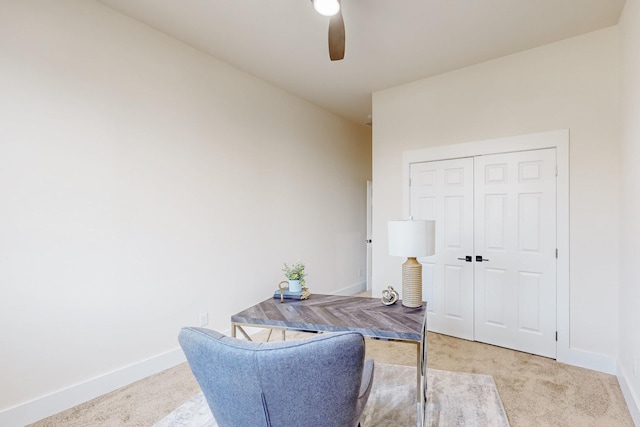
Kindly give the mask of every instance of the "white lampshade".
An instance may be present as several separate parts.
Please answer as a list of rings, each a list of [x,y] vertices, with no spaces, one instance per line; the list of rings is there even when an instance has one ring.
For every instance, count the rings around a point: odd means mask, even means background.
[[[391,256],[410,257],[419,257],[433,255],[435,252],[435,221],[427,220],[396,220],[388,222],[389,253]]]
[[[340,9],[340,3],[336,0],[313,0],[313,5],[315,10],[322,15],[327,16],[332,16],[338,13]]]

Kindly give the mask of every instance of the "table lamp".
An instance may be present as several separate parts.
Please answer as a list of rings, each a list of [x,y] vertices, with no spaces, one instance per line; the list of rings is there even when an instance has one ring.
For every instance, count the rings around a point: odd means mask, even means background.
[[[427,220],[396,220],[388,222],[389,254],[393,256],[407,257],[406,261],[402,266],[402,305],[406,307],[415,308],[422,306],[422,265],[417,261],[417,257],[433,255],[435,251],[435,221]]]

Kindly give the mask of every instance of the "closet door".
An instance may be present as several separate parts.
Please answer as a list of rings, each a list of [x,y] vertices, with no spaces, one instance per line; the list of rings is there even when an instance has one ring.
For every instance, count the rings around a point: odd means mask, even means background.
[[[473,263],[465,260],[473,255],[473,159],[468,157],[461,159],[418,163],[410,165],[410,214],[416,219],[428,219],[436,221],[436,236],[435,255],[418,259],[423,265],[423,297],[427,302],[427,320],[428,330],[470,340],[474,339]]]
[[[556,158],[555,148],[523,152],[482,156],[475,158],[475,276],[475,340],[552,358],[556,357]]]

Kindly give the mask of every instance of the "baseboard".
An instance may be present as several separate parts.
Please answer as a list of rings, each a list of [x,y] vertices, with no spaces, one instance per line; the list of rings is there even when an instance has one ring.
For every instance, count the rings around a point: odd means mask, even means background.
[[[366,282],[362,282],[357,284],[347,287],[330,292],[330,294],[335,295],[349,296],[362,292],[366,291]]]
[[[640,427],[640,399],[629,386],[629,381],[627,381],[628,375],[628,371],[624,370],[619,364],[618,367],[617,378],[624,397],[635,425]]]
[[[576,349],[569,349],[567,350],[558,352],[557,361],[562,363],[606,373],[612,375],[616,375],[617,371],[617,361],[614,357]]]
[[[7,427],[22,427],[50,416],[85,402],[177,365],[186,360],[180,347],[167,352],[105,374],[48,395],[5,410],[0,413],[0,426]]]

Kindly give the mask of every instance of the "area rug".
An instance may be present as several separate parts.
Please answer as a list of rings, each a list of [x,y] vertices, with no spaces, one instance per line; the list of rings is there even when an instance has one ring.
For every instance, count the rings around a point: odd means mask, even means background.
[[[428,369],[427,381],[428,391],[427,395],[426,426],[433,427],[461,426],[468,427],[497,427],[510,426],[495,384],[491,376]],[[414,367],[376,363],[372,390],[361,420],[362,427],[399,427],[416,425],[416,371]],[[200,392],[157,423],[154,427],[218,427],[203,396]]]

